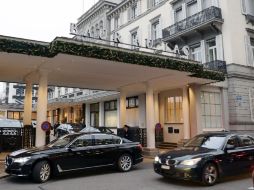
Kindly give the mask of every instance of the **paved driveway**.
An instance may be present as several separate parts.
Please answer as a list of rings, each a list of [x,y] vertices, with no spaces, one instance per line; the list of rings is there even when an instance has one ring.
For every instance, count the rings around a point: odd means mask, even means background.
[[[145,162],[135,167],[131,172],[125,173],[120,173],[115,171],[111,169],[99,169],[91,171],[88,171],[76,174],[70,174],[58,177],[53,179],[46,183],[42,184],[37,184],[33,183],[30,179],[21,179],[14,177],[8,177],[0,180],[0,190],[34,190],[38,189],[43,190],[195,190],[199,189],[202,190],[244,190],[251,186],[252,181],[251,180],[250,175],[244,175],[236,177],[227,178],[222,182],[212,187],[205,187],[199,184],[183,181],[170,180],[166,180],[161,177],[153,172],[152,166],[152,162],[150,160],[146,160]]]

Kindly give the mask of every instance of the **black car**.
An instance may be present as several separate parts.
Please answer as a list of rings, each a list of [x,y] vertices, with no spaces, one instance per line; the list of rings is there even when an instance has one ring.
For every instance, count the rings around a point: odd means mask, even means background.
[[[129,171],[133,165],[137,164],[143,161],[142,148],[140,144],[128,140],[111,134],[95,133],[77,133],[73,134],[70,134],[63,136],[46,146],[38,148],[28,149],[24,149],[13,152],[6,157],[6,173],[18,176],[32,176],[36,182],[46,182],[50,177],[52,175],[64,173],[69,171],[73,171],[91,168],[95,168],[107,166],[117,166],[120,171],[125,172]]]
[[[254,138],[248,135],[239,135],[226,132],[219,132],[217,133],[210,133],[198,135],[190,140],[182,147],[156,156],[154,162],[154,171],[159,174],[165,177],[196,181],[200,181],[207,185],[214,185],[222,176],[235,175],[245,171],[250,171],[252,166],[254,163]]]

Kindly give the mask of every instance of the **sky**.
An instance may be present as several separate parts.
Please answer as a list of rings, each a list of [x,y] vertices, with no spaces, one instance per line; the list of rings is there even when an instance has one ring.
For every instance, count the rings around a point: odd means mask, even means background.
[[[76,23],[78,18],[86,11],[94,5],[98,0],[0,0],[0,35],[24,38],[29,39],[41,41],[50,42],[57,36],[72,37],[69,34],[70,27],[70,23]]]

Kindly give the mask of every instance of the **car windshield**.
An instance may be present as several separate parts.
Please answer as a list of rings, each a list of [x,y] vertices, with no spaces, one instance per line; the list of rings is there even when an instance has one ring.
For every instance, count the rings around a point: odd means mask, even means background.
[[[49,143],[47,146],[51,148],[56,148],[56,147],[60,148],[64,147],[74,140],[74,139],[78,137],[80,135],[74,134],[71,135],[63,136]]]
[[[202,147],[210,149],[221,149],[223,146],[225,142],[226,137],[224,136],[218,136],[220,135],[215,136],[211,136],[199,135],[201,136],[197,136],[188,141],[184,146],[185,147]]]

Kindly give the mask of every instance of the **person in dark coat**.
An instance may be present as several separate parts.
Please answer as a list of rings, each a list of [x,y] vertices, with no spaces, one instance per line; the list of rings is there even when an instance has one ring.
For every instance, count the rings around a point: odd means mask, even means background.
[[[130,140],[129,127],[128,125],[124,125],[124,138],[128,139],[129,140]]]
[[[58,121],[57,123],[55,123],[53,127],[54,131],[54,137],[56,134],[57,129],[60,125],[60,124]]]

